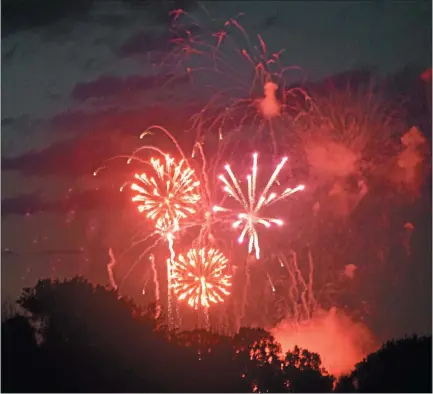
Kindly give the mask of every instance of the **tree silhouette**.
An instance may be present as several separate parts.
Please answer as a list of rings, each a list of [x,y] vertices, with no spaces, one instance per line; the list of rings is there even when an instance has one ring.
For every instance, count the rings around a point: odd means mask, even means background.
[[[128,299],[122,298],[114,291],[101,286],[94,286],[82,277],[76,277],[71,280],[61,281],[40,280],[34,288],[25,289],[17,303],[30,314],[32,323],[41,340],[38,350],[38,363],[44,366],[39,391],[49,391],[166,392],[195,392],[202,391],[223,392],[246,391],[244,380],[232,367],[233,346],[229,338],[201,331],[181,335],[164,331],[164,327],[153,319],[152,307],[147,310],[139,309]],[[190,348],[184,346],[185,338],[190,338]]]
[[[247,381],[241,376],[241,372],[233,366],[233,360],[235,353],[235,349],[232,338],[204,330],[195,330],[177,333],[174,340],[178,345],[186,347],[190,350],[190,354],[194,359],[196,373],[188,373],[194,377],[194,386],[187,391],[226,392],[246,392],[250,389]]]
[[[272,378],[278,376],[278,367],[273,361],[278,359],[277,353],[280,352],[280,345],[275,342],[273,337],[266,331],[262,329],[254,329],[242,327],[237,335],[233,339],[235,351],[234,365],[241,375],[247,382],[250,388],[254,391],[264,392],[267,390],[271,392],[280,390],[274,388],[274,386],[278,386],[277,379],[273,379],[274,384],[271,383]],[[278,388],[283,387],[281,384]]]
[[[334,380],[321,366],[321,361],[319,355],[296,347],[291,351],[287,352],[283,361],[281,359],[282,352],[281,347],[267,331],[259,329],[242,328],[239,333],[234,339],[236,350],[236,356],[235,361],[253,390],[259,392],[331,392]]]
[[[319,354],[308,352],[310,351],[295,346],[293,350],[286,353],[286,355],[283,369],[287,383],[287,387],[290,392],[331,392],[333,387],[334,379],[325,369],[321,367],[321,360]]]
[[[331,392],[334,380],[322,367],[319,355],[296,347],[284,355],[280,346],[266,330],[244,328],[233,338],[202,330],[186,332],[171,332],[154,318],[153,305],[146,309],[138,308],[128,299],[120,297],[116,291],[93,285],[83,278],[78,277],[65,281],[40,280],[33,288],[24,289],[18,303],[24,310],[25,316],[15,314],[2,321],[2,391],[13,392],[253,392]],[[382,349],[366,358],[350,376],[341,378],[335,388],[336,392],[403,391],[418,392],[431,390],[431,338],[418,338],[414,337],[387,343]]]
[[[34,330],[27,318],[19,315],[15,315],[2,322],[2,346],[1,350],[2,354],[2,377],[1,382],[2,392],[32,392],[35,384],[37,385],[38,373],[36,358],[38,349]]]
[[[155,321],[143,311],[135,307],[130,300],[120,298],[116,292],[100,286],[94,286],[82,278],[76,278],[64,282],[45,280],[40,280],[34,288],[24,289],[18,303],[31,314],[33,324],[37,327],[41,338],[40,353],[44,363],[49,366],[50,374],[44,380],[48,386],[45,390],[76,391],[138,391],[147,386],[153,391],[159,391],[160,387],[154,381],[159,372],[158,367],[165,364],[164,351],[164,341],[154,334]]]
[[[390,341],[383,345],[381,349],[376,352],[369,355],[362,362],[357,365],[351,377],[357,392],[432,392],[432,337],[414,337]]]
[[[351,376],[345,375],[339,378],[335,386],[334,391],[334,392],[339,393],[352,393],[356,392],[355,386]]]
[[[1,311],[1,321],[3,322],[15,316],[17,316],[17,311],[15,305],[14,301],[13,303],[9,298],[4,299],[6,300],[2,300]]]

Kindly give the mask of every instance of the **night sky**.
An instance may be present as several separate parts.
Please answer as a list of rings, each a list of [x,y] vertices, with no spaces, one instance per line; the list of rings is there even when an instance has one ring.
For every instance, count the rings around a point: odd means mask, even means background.
[[[121,247],[131,234],[128,229],[137,218],[137,213],[117,190],[122,181],[118,174],[96,178],[91,174],[107,158],[118,153],[127,153],[137,145],[138,134],[151,124],[159,123],[171,129],[184,122],[192,114],[193,93],[187,93],[189,81],[183,77],[164,89],[160,88],[171,76],[157,69],[159,62],[171,49],[168,10],[183,8],[195,15],[203,15],[203,10],[191,1],[56,1],[2,1],[2,249],[2,296],[16,296],[22,287],[33,285],[40,276],[73,274],[102,275],[104,266],[91,267],[91,261],[108,261],[107,248]],[[302,66],[309,80],[314,81],[363,67],[373,67],[379,75],[393,75],[407,67],[425,69],[431,66],[431,1],[280,1],[242,1],[202,2],[211,16],[223,20],[243,12],[242,25],[252,35],[261,34],[271,52],[284,47],[284,63]],[[393,321],[395,335],[402,335],[406,326],[403,322]],[[428,322],[417,322],[411,329],[425,331]]]

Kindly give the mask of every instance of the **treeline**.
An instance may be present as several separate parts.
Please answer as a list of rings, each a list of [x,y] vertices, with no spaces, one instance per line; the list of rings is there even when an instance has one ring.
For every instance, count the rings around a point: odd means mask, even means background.
[[[34,288],[25,289],[17,302],[23,312],[2,317],[2,392],[333,392],[432,392],[431,337],[413,337],[390,342],[358,364],[352,374],[337,380],[322,367],[320,356],[305,349],[294,348],[281,359],[281,346],[264,330],[243,328],[233,339],[202,330],[187,332],[171,332],[162,325],[162,320],[155,320],[153,306],[146,309],[136,307],[131,300],[119,297],[115,291],[93,285],[81,277],[61,282],[41,279]]]

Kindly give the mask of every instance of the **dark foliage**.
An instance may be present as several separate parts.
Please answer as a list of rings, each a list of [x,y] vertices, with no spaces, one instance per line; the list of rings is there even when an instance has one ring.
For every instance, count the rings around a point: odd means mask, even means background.
[[[419,338],[415,336],[413,337],[390,341],[385,344],[380,350],[370,355],[357,366],[351,377],[358,392],[432,392],[432,337],[423,337]]]
[[[2,321],[2,391],[7,392],[275,392],[331,392],[335,381],[322,367],[319,355],[296,347],[281,360],[281,347],[267,331],[243,328],[233,339],[203,330],[188,332],[170,332],[162,326],[162,320],[155,321],[153,308],[137,308],[129,299],[121,298],[116,292],[100,286],[94,286],[81,277],[62,282],[41,279],[34,288],[24,289],[18,303],[27,316],[15,315]],[[367,357],[349,377],[342,378],[335,387],[337,392],[372,391],[431,391],[431,338],[412,338],[386,344],[381,350]]]

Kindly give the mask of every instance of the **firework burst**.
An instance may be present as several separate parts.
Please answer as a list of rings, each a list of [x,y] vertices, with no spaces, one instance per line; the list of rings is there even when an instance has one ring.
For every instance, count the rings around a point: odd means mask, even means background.
[[[194,179],[194,171],[190,168],[184,166],[184,159],[177,163],[169,155],[165,155],[165,162],[152,158],[149,163],[157,176],[150,176],[145,173],[139,174],[135,174],[135,178],[141,183],[133,183],[130,188],[139,193],[131,200],[139,203],[138,208],[140,212],[146,213],[146,217],[156,222],[156,228],[161,230],[171,226],[174,230],[178,229],[178,221],[196,213],[196,205],[200,200],[199,181]]]
[[[275,224],[279,226],[283,226],[283,221],[279,219],[262,217],[260,213],[266,207],[291,195],[296,192],[304,189],[304,185],[299,185],[294,188],[286,188],[280,195],[274,192],[270,193],[270,189],[276,181],[277,177],[288,159],[284,157],[274,171],[264,189],[259,195],[257,191],[258,154],[254,152],[253,159],[252,174],[247,176],[248,193],[246,197],[240,186],[240,185],[228,163],[225,167],[230,179],[230,182],[224,175],[220,175],[219,179],[223,182],[225,186],[223,190],[239,204],[243,207],[243,211],[237,214],[237,219],[232,223],[232,227],[236,229],[242,227],[241,233],[238,239],[238,243],[243,243],[246,235],[249,235],[248,253],[255,251],[256,260],[260,258],[260,250],[258,233],[255,225],[260,224],[268,228],[271,224]],[[220,206],[213,206],[213,212],[223,212],[236,213],[236,211]]]
[[[186,301],[188,305],[196,309],[200,307],[206,309],[210,307],[211,303],[219,303],[224,301],[224,298],[230,294],[228,290],[231,285],[231,276],[224,273],[227,269],[227,258],[217,249],[202,248],[200,249],[190,249],[186,256],[180,255],[179,254],[171,268],[171,277],[173,290],[179,301]]]
[[[221,141],[226,134],[243,130],[250,137],[253,129],[255,138],[262,134],[270,137],[275,154],[277,149],[277,134],[287,130],[287,123],[292,121],[299,109],[299,102],[309,97],[300,87],[294,87],[293,73],[301,73],[301,77],[294,79],[303,81],[305,76],[301,68],[296,66],[285,66],[281,59],[284,50],[270,53],[264,40],[260,34],[251,38],[240,22],[241,14],[227,20],[210,20],[211,29],[200,23],[198,19],[181,10],[172,13],[173,19],[172,28],[177,37],[172,41],[177,45],[169,57],[177,67],[181,64],[182,74],[186,71],[192,82],[211,87],[212,95],[207,105],[192,118],[192,128],[197,134],[197,141],[202,141],[208,133],[217,134]]]

